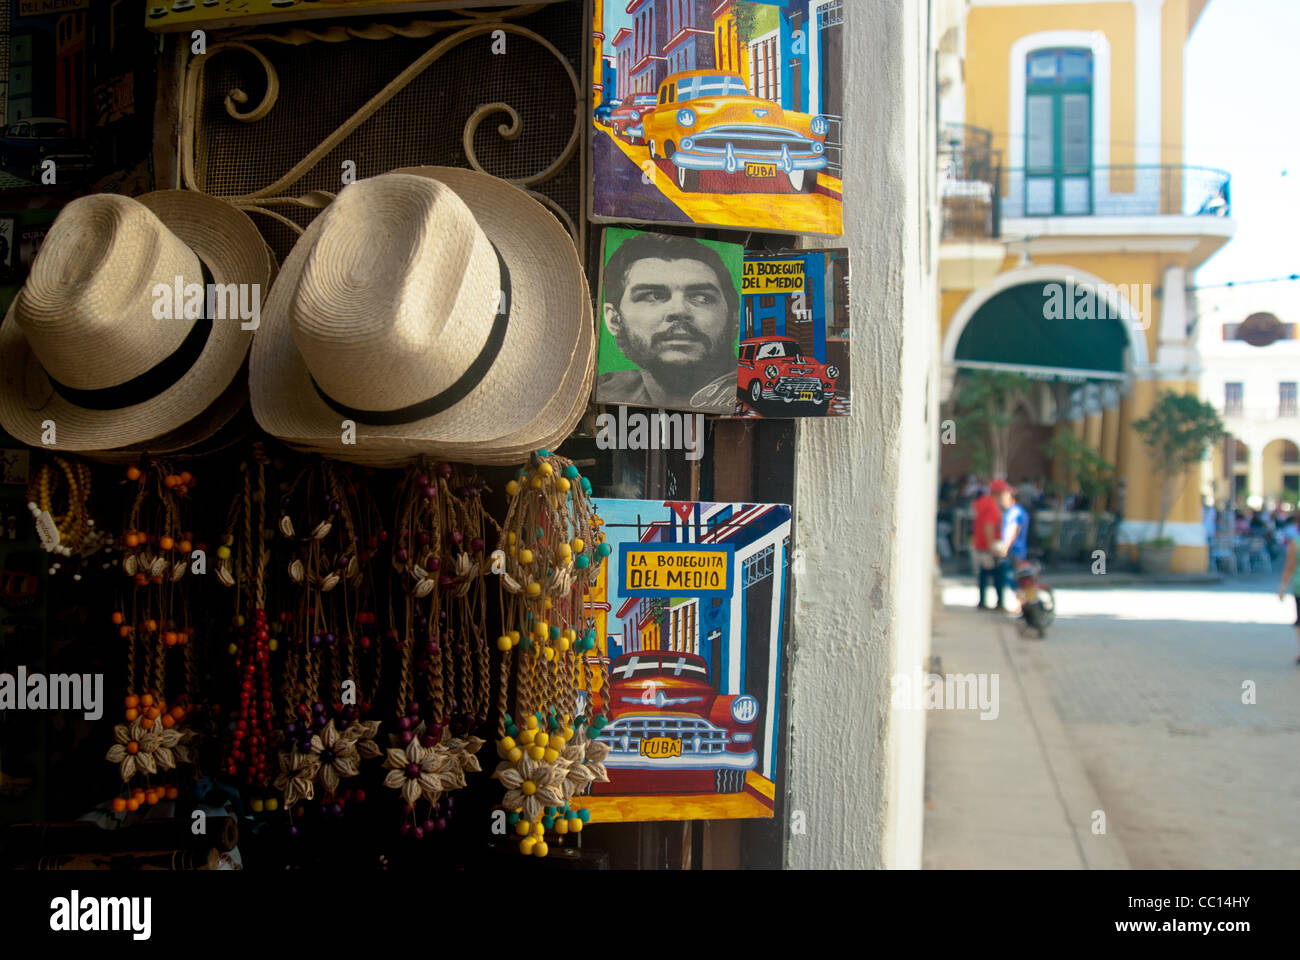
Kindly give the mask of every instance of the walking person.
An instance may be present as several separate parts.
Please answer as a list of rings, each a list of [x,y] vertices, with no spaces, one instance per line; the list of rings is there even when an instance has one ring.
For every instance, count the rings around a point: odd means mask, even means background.
[[[1017,493],[1008,486],[1000,495],[1000,504],[1003,510],[1001,534],[1004,555],[999,564],[999,569],[1008,590],[1015,592],[1015,569],[1018,564],[1028,560],[1028,540],[1029,516],[1024,506],[1017,502]]]
[[[979,602],[976,609],[992,609],[985,602],[986,588],[990,583],[995,587],[997,601],[996,609],[1005,610],[1003,599],[1006,578],[999,565],[1005,550],[1001,541],[1002,512],[998,499],[1009,488],[1003,480],[993,480],[988,491],[976,499],[973,505],[973,527],[972,552],[978,571]]]
[[[1286,553],[1286,559],[1278,591],[1279,601],[1284,600],[1289,588],[1295,600],[1296,606],[1296,624],[1297,640],[1300,641],[1300,566],[1297,562],[1297,557],[1300,541],[1294,536],[1287,538]],[[1300,655],[1295,662],[1300,666]]]

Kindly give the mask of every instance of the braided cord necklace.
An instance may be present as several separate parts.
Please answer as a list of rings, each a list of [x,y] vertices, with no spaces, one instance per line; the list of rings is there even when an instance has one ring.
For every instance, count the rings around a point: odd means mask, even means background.
[[[591,814],[573,800],[588,791],[592,783],[609,780],[603,763],[609,748],[595,739],[607,721],[607,693],[579,695],[579,683],[591,676],[587,661],[597,646],[593,631],[585,625],[584,595],[599,574],[600,564],[592,555],[601,524],[590,503],[590,485],[571,461],[540,449],[505,490],[512,498],[494,561],[507,630],[496,642],[503,655],[498,704],[505,706],[513,652],[520,650],[515,669],[515,715],[500,712],[496,749],[501,761],[492,775],[506,788],[502,803],[518,837],[520,853],[542,857],[548,854],[547,830],[560,837],[581,831]]]

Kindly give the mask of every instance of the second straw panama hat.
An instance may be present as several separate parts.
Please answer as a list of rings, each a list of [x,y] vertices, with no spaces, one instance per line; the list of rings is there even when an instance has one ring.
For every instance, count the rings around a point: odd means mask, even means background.
[[[51,227],[24,287],[16,294],[0,330],[0,422],[9,433],[29,445],[115,459],[138,451],[165,452],[181,449],[212,435],[237,413],[246,396],[238,386],[238,376],[254,334],[237,317],[157,318],[155,287],[212,283],[230,290],[241,284],[261,298],[274,276],[274,260],[252,220],[221,200],[188,191],[159,191],[136,198],[98,193],[67,203]],[[44,444],[46,421],[53,421],[55,442]]]
[[[507,181],[461,168],[425,167],[399,170],[348,185],[303,234],[281,268],[252,351],[250,385],[254,413],[263,429],[290,445],[339,459],[376,466],[396,466],[422,455],[478,464],[515,464],[539,447],[555,447],[573,430],[585,410],[594,375],[595,339],[588,285],[571,238],[548,210]],[[355,423],[355,444],[343,443],[343,422]]]

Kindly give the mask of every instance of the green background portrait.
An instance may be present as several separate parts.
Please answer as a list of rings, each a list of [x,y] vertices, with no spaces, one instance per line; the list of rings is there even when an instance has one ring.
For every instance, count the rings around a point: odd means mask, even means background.
[[[599,329],[598,375],[619,371],[640,369],[637,365],[626,359],[613,336],[609,332],[604,321],[605,287],[604,269],[602,269],[600,297],[596,312]],[[742,245],[699,238],[698,242],[716,251],[730,274],[733,287],[743,310],[743,300],[739,297],[742,286],[743,259],[744,249]],[[647,232],[620,228],[605,229],[602,268],[606,266],[614,253],[624,241]],[[733,353],[738,353],[739,327],[738,322],[736,341],[733,345]]]

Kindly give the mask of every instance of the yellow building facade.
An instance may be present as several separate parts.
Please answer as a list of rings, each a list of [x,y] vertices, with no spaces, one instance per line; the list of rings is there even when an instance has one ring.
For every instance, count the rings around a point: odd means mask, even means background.
[[[613,99],[616,95],[616,91],[605,91],[603,83],[603,50],[606,37],[601,28],[604,22],[603,9],[603,0],[594,0],[592,45],[593,49],[593,56],[591,62],[591,76],[593,92],[592,108],[599,106],[607,99]]]
[[[715,64],[718,69],[747,78],[749,74],[749,51],[748,44],[741,42],[735,16],[735,0],[724,0],[716,6],[713,15]]]
[[[1192,273],[1233,235],[1228,175],[1182,165],[1184,47],[1208,0],[1114,0],[1079,3],[1015,0],[969,0],[940,43],[941,196],[940,297],[942,361],[946,396],[963,369],[1020,370],[1041,383],[1034,405],[1040,428],[1072,432],[1117,467],[1122,499],[1119,541],[1125,550],[1154,537],[1159,517],[1159,483],[1132,423],[1145,415],[1163,390],[1196,394],[1199,366],[1188,306]],[[1174,571],[1205,570],[1207,562],[1198,470],[1191,471],[1164,530],[1175,544]]]

